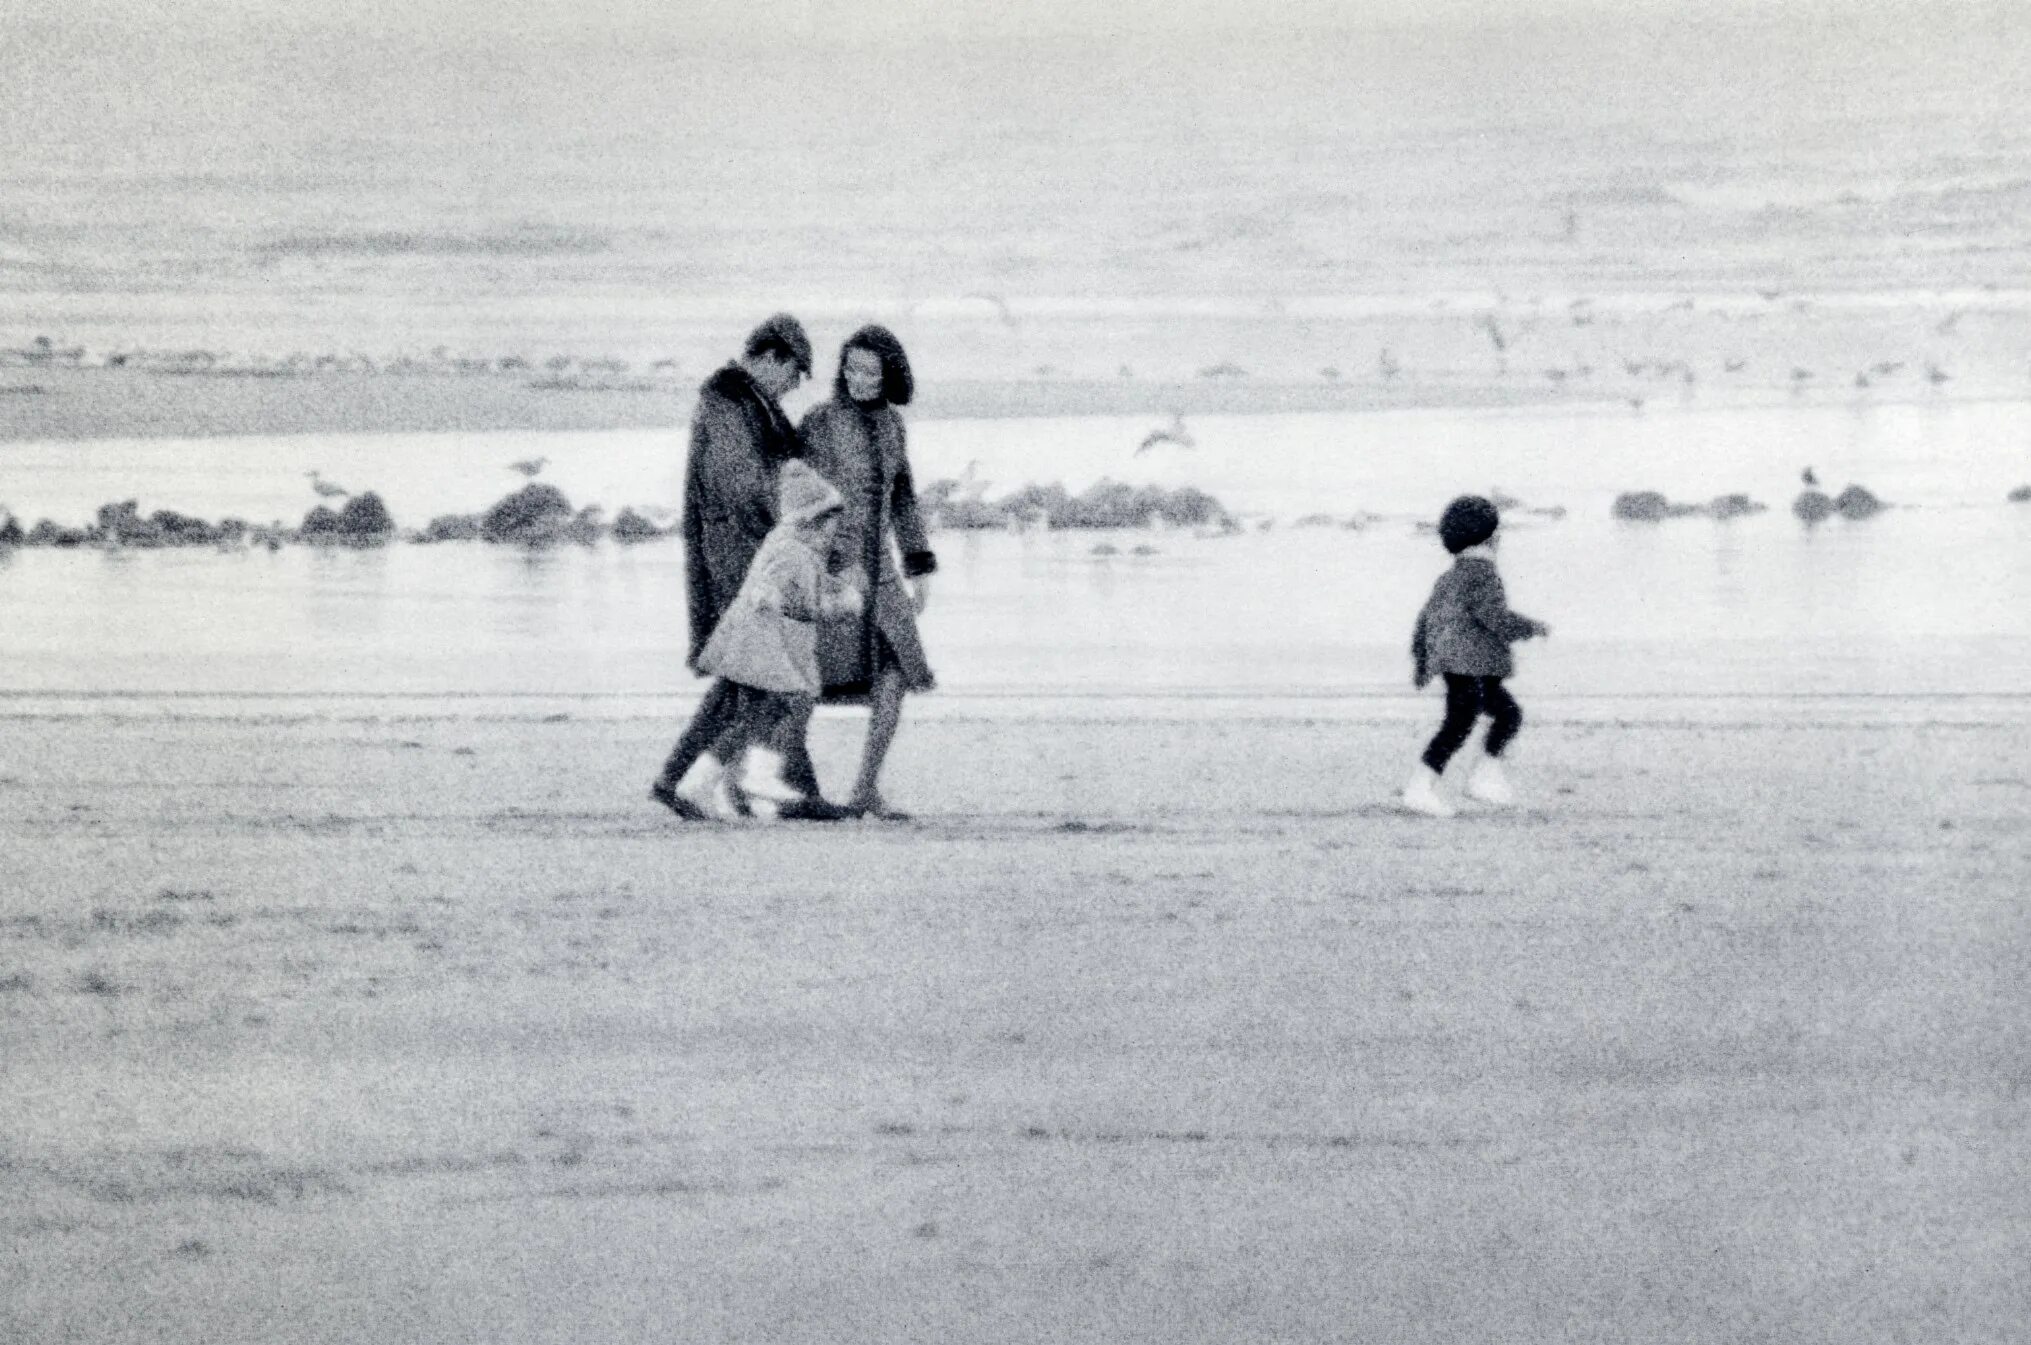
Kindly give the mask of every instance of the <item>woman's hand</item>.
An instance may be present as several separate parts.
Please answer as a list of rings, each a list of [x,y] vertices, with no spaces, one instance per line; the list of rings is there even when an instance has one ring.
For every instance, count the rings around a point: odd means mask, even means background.
[[[930,574],[917,576],[912,583],[913,609],[917,615],[922,615],[928,606],[930,595]]]

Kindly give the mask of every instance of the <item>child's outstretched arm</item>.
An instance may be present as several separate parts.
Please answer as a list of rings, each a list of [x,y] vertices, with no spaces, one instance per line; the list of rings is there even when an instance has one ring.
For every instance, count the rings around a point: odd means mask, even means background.
[[[1464,604],[1474,620],[1506,642],[1514,642],[1548,634],[1549,628],[1510,609],[1506,600],[1506,591],[1499,575],[1490,570],[1470,582],[1463,594]]]
[[[1432,677],[1429,664],[1428,626],[1429,622],[1429,608],[1420,610],[1414,628],[1411,645],[1414,686],[1420,689],[1428,685]]]

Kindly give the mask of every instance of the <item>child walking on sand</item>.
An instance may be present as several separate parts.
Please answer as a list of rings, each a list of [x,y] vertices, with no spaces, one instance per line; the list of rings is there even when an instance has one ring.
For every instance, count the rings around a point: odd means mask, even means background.
[[[799,460],[789,460],[779,472],[777,522],[761,544],[737,592],[697,659],[698,668],[730,685],[738,706],[730,725],[675,792],[710,815],[724,819],[748,814],[746,794],[784,804],[803,796],[778,778],[759,781],[741,772],[750,749],[767,741],[783,721],[808,711],[822,689],[817,659],[818,620],[859,612],[863,594],[850,578],[828,574],[827,562],[844,504],[839,492]]]
[[[1439,791],[1440,778],[1450,760],[1469,739],[1479,716],[1491,717],[1482,760],[1476,764],[1465,789],[1469,797],[1495,805],[1512,805],[1515,796],[1501,764],[1501,755],[1522,725],[1522,709],[1502,683],[1513,671],[1510,643],[1551,634],[1548,626],[1510,611],[1495,560],[1500,516],[1492,502],[1476,495],[1454,499],[1442,514],[1438,535],[1456,563],[1438,579],[1417,620],[1412,643],[1415,685],[1423,689],[1435,674],[1443,678],[1446,690],[1445,717],[1401,797],[1405,808],[1440,819],[1456,815],[1456,809]]]

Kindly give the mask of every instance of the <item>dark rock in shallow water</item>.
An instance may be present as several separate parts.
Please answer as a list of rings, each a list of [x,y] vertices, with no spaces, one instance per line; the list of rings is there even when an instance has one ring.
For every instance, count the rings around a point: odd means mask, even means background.
[[[0,547],[13,547],[23,545],[26,536],[18,521],[10,514],[5,517],[4,523],[0,523]]]
[[[608,530],[603,511],[599,506],[587,506],[560,528],[560,535],[565,539],[582,544],[594,543],[604,536]]]
[[[148,520],[159,545],[179,546],[212,545],[223,539],[222,530],[201,519],[166,510],[158,510]]]
[[[1741,493],[1734,493],[1713,498],[1703,511],[1715,519],[1725,520],[1765,511],[1766,506]]]
[[[479,540],[483,534],[482,523],[478,517],[471,515],[443,515],[432,519],[428,527],[415,538],[421,542],[462,541]]]
[[[1613,503],[1611,512],[1615,518],[1632,521],[1658,521],[1673,515],[1676,509],[1661,493],[1651,491],[1625,492],[1617,496]]]
[[[1834,507],[1845,519],[1864,519],[1879,513],[1887,507],[1881,500],[1865,488],[1857,485],[1850,485],[1833,501]]]
[[[1823,521],[1835,512],[1834,500],[1823,492],[1816,490],[1807,490],[1800,493],[1792,503],[1792,512],[1799,518],[1808,523]]]
[[[919,495],[920,506],[933,527],[944,529],[1020,528],[1041,524],[1053,529],[1118,529],[1164,525],[1178,527],[1223,527],[1232,522],[1227,510],[1212,496],[1189,485],[1171,489],[1153,485],[1135,486],[1103,479],[1074,497],[1061,484],[1029,485],[993,501],[959,493],[961,483],[947,479],[931,482]]]
[[[574,512],[567,497],[553,485],[534,482],[499,501],[481,518],[481,533],[486,541],[529,544],[553,541],[568,534],[568,526],[574,521]]]
[[[89,539],[112,545],[141,548],[211,545],[221,540],[220,530],[204,520],[169,510],[159,510],[145,518],[141,516],[136,501],[129,501],[101,506],[97,512],[94,527],[87,532]]]
[[[2008,501],[2014,503],[2031,503],[2031,484],[2027,484],[2012,489],[2007,496]]]
[[[162,541],[161,531],[153,522],[140,516],[137,501],[130,500],[115,504],[101,505],[96,513],[96,523],[93,532],[97,540],[124,545],[143,547],[160,545]]]
[[[1667,518],[1706,517],[1717,519],[1730,519],[1763,511],[1765,507],[1745,494],[1735,493],[1716,497],[1704,505],[1673,502],[1659,492],[1645,491],[1619,494],[1611,509],[1616,518],[1632,521],[1660,521]]]
[[[299,538],[307,541],[322,540],[336,540],[341,536],[340,516],[327,506],[319,505],[308,512],[298,527]]]
[[[1052,528],[1088,528],[1097,529],[1147,527],[1159,523],[1175,526],[1197,526],[1226,519],[1226,511],[1210,495],[1189,486],[1170,490],[1155,486],[1138,487],[1104,480],[1064,503],[1059,511],[1045,513]]]
[[[25,545],[70,548],[84,545],[90,538],[84,530],[64,527],[44,518],[38,522],[25,539]]]
[[[652,539],[663,535],[655,524],[631,507],[624,507],[614,521],[611,531],[614,538],[622,542],[636,542]]]
[[[363,542],[385,540],[395,532],[395,522],[384,503],[376,493],[370,491],[350,498],[338,516],[338,531],[348,540]]]

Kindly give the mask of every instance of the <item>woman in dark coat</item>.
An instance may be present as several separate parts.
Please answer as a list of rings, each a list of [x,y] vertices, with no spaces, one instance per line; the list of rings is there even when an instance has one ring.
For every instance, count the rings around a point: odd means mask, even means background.
[[[808,413],[799,432],[807,464],[832,484],[846,500],[835,563],[856,566],[871,577],[864,608],[856,617],[827,621],[820,630],[819,659],[827,703],[868,703],[872,713],[861,768],[849,805],[868,816],[899,821],[907,816],[887,806],[879,790],[879,774],[898,726],[905,692],[930,690],[935,683],[919,638],[916,617],[925,608],[936,560],[928,546],[906,453],[903,421],[896,408],[911,401],[914,379],[898,338],[885,328],[872,324],[854,333],[842,347],[833,399]]]

